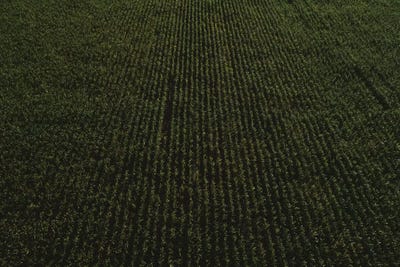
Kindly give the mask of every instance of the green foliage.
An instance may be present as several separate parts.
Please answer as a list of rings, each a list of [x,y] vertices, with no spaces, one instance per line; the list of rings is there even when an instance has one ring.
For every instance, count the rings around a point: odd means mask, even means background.
[[[380,0],[368,4],[364,1],[269,1],[209,0],[205,1],[49,0],[0,1],[0,265],[76,265],[247,266],[400,266],[400,197],[398,180],[400,165],[400,80],[398,24],[399,5],[396,1]]]

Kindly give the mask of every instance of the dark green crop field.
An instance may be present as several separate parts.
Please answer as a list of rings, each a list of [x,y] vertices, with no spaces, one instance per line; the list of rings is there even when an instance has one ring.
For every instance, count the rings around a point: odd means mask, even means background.
[[[393,0],[83,0],[0,0],[0,266],[118,266],[123,265],[146,266],[400,266],[400,1]]]

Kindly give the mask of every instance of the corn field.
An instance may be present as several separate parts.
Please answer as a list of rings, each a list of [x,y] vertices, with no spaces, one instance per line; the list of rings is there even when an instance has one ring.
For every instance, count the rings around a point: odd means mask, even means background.
[[[400,2],[392,0],[333,0],[113,0],[2,0],[0,8],[0,266],[7,266],[292,266],[400,266]]]

